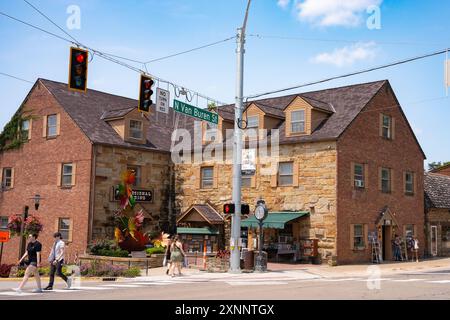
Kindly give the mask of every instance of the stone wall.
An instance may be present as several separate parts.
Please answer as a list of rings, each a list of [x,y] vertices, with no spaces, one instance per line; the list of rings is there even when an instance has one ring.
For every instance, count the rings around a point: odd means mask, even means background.
[[[119,203],[113,200],[112,192],[114,186],[120,183],[121,173],[125,171],[128,165],[141,166],[141,185],[134,188],[141,190],[153,190],[154,199],[152,203],[138,202],[137,209],[141,206],[149,215],[145,221],[144,227],[145,231],[152,231],[161,229],[167,229],[169,222],[169,204],[168,206],[170,155],[166,153],[128,149],[106,146],[95,146],[95,158],[96,166],[94,210],[93,221],[93,238],[113,237],[114,228],[113,221],[113,214],[119,207]]]
[[[271,211],[311,211],[310,218],[304,218],[300,223],[301,232],[300,236],[306,238],[319,238],[320,252],[324,258],[333,255],[335,250],[336,228],[336,142],[321,142],[292,145],[280,145],[280,156],[279,161],[295,161],[298,169],[298,186],[273,186],[271,175],[262,175],[262,169],[268,166],[262,164],[257,167],[255,186],[242,189],[242,201],[249,204],[252,212],[257,200],[263,198]],[[205,163],[201,165],[213,165],[217,173],[214,178],[218,180],[213,189],[201,189],[198,182],[200,165],[190,164],[176,165],[176,204],[179,212],[183,212],[193,204],[201,204],[208,201],[218,212],[222,212],[223,204],[231,202],[232,194],[232,165],[226,164]],[[229,239],[229,221],[226,221],[226,238]]]
[[[450,238],[447,237],[450,232],[450,209],[445,209],[433,208],[428,210],[426,214],[426,241],[427,239],[425,251],[427,255],[432,255],[431,248],[431,226],[437,226],[437,252],[438,256],[450,256]]]

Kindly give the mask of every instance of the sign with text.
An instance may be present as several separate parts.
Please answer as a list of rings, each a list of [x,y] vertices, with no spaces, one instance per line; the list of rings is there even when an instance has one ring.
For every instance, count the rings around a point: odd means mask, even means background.
[[[159,88],[157,88],[156,92],[157,94],[157,98],[156,109],[159,113],[160,112],[168,114],[169,110],[170,92],[166,90]]]
[[[216,124],[218,124],[218,114],[210,112],[206,110],[196,107],[174,99],[174,102],[173,107],[176,112],[182,113],[187,115],[198,119]]]
[[[250,176],[255,174],[256,170],[256,149],[243,149],[242,152],[242,166],[241,171],[242,175],[245,175]]]
[[[154,198],[153,196],[154,194],[153,190],[143,190],[135,189],[137,190],[132,190],[132,194],[136,201],[137,202],[145,202],[152,203]],[[114,201],[119,201],[120,199],[117,187],[113,187]]]
[[[0,231],[0,243],[5,243],[9,241],[10,239],[10,232],[8,231]]]

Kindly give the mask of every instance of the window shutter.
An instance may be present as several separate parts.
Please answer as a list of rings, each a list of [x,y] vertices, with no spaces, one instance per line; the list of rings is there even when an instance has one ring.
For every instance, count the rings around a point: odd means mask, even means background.
[[[59,112],[56,116],[56,123],[57,121],[56,130],[56,134],[59,135],[60,135],[60,115]]]
[[[271,187],[277,187],[278,173],[278,165],[277,163],[275,173],[272,173],[271,178]]]
[[[395,190],[395,171],[392,169],[390,169],[390,182],[391,190],[389,191],[394,192]]]
[[[382,169],[380,166],[378,169],[378,190],[381,191],[382,191]]]
[[[14,188],[15,175],[15,171],[14,168],[11,168],[11,188]]]
[[[350,178],[351,186],[353,189],[355,185],[354,181],[355,171],[355,163],[353,162],[351,162],[351,174]]]
[[[29,127],[28,136],[28,140],[31,140],[32,130],[32,124],[33,122],[31,118],[29,120]]]
[[[58,164],[57,175],[57,185],[58,187],[61,186],[62,172],[62,164]]]
[[[200,189],[201,187],[201,168],[199,165],[199,167],[195,169],[194,175],[195,179],[195,188]]]
[[[294,161],[293,164],[293,185],[294,187],[298,187],[299,185],[299,168],[298,161]]]
[[[364,248],[367,249],[368,247],[368,224],[364,224]]]
[[[395,118],[391,118],[392,123],[391,124],[391,139],[393,140],[395,139],[396,127],[396,123]]]
[[[382,137],[383,137],[383,114],[380,114],[379,119],[379,136]]]
[[[369,187],[369,166],[368,164],[364,164],[364,180],[365,188],[368,189]]]
[[[47,137],[47,116],[45,116],[47,115],[43,116],[43,128],[42,135],[44,138]]]
[[[218,188],[218,183],[219,175],[218,175],[220,167],[219,165],[215,165],[213,168],[213,188]]]
[[[71,185],[74,186],[75,186],[76,182],[76,174],[77,170],[76,167],[77,169],[76,163],[72,163],[72,178]]]
[[[354,250],[354,226],[352,223],[350,226],[350,246],[351,250]]]

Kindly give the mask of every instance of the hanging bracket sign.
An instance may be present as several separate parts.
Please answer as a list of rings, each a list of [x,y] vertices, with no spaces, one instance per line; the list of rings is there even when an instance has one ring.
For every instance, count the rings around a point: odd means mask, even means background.
[[[170,92],[166,90],[159,88],[157,88],[156,93],[157,95],[156,110],[159,112],[168,114],[169,110],[169,104],[170,96]]]
[[[173,109],[177,112],[182,113],[189,116],[205,121],[216,124],[218,124],[218,114],[190,105],[175,99],[174,98]]]

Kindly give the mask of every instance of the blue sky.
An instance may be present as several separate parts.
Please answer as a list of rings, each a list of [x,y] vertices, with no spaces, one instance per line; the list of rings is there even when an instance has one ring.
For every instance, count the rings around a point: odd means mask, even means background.
[[[356,0],[348,1],[324,0],[253,0],[247,33],[294,38],[323,39],[332,41],[247,37],[245,63],[245,95],[263,92],[346,73],[450,47],[448,42],[450,1],[435,0],[425,1],[401,0]],[[149,60],[233,36],[242,22],[246,1],[242,0],[88,0],[29,0],[80,41],[97,49],[139,60]],[[444,88],[444,55],[421,61],[310,87],[299,92],[383,79],[389,80],[430,162],[435,161],[450,161],[450,131],[448,127],[450,116],[450,104]],[[0,16],[0,71],[33,81],[40,77],[67,83],[69,44]],[[225,102],[233,102],[235,93],[235,41],[229,41],[219,45],[148,65],[148,69],[151,73]],[[138,73],[95,57],[89,69],[89,88],[136,98],[138,91]],[[0,127],[5,126],[32,86],[0,75],[0,92],[1,100]],[[63,34],[21,0],[0,0],[1,11],[59,34]],[[70,5],[77,5],[81,10],[81,29],[67,30],[66,23],[69,16],[66,11]],[[371,5],[378,5],[381,13],[381,29],[368,29],[365,22],[370,16],[365,9]]]

